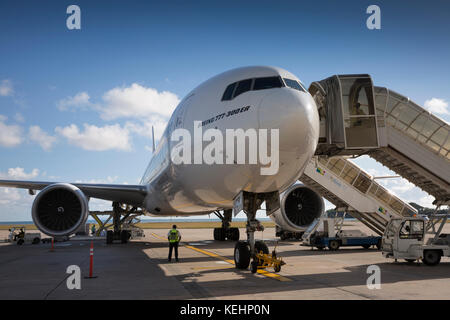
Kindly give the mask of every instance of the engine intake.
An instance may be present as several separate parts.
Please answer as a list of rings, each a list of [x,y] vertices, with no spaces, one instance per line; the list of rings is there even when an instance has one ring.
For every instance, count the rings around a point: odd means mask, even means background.
[[[89,214],[88,201],[82,191],[74,185],[63,183],[58,183],[45,187],[35,198],[32,209],[32,217],[35,224],[39,230],[50,236],[67,236],[75,233],[81,225],[85,224]]]
[[[324,212],[325,207],[323,198],[313,190],[301,184],[295,184],[280,195],[280,208],[272,214],[270,216],[275,223],[284,230],[295,232],[300,232],[305,231],[310,224]]]

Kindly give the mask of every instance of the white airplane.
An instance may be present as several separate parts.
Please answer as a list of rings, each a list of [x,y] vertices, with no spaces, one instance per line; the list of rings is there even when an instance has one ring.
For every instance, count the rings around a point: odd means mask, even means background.
[[[268,252],[266,244],[254,240],[254,232],[263,229],[256,217],[256,212],[264,201],[267,213],[278,225],[289,227],[306,227],[324,211],[323,199],[307,187],[294,184],[301,175],[307,163],[314,154],[319,138],[319,116],[314,100],[297,77],[287,71],[276,67],[256,66],[239,68],[222,73],[206,81],[193,90],[182,100],[173,113],[139,185],[121,185],[0,180],[0,186],[28,189],[31,195],[36,190],[41,190],[35,198],[32,208],[32,217],[35,224],[41,231],[51,236],[61,236],[73,234],[87,220],[89,213],[88,201],[91,197],[112,201],[114,210],[114,231],[108,231],[107,242],[117,239],[127,240],[127,233],[121,230],[121,205],[133,206],[133,211],[141,209],[143,214],[155,216],[181,216],[204,215],[223,210],[222,227],[214,229],[214,239],[219,240],[239,240],[239,229],[229,227],[233,209],[235,214],[243,210],[247,216],[247,241],[238,241],[235,248],[236,267],[243,269],[247,268],[256,249]],[[235,151],[232,159],[226,158],[223,164],[196,164],[192,153],[192,164],[175,164],[171,150],[180,143],[172,140],[172,133],[178,129],[184,129],[194,136],[190,144],[195,153],[195,130],[216,129],[225,136],[227,129],[278,129],[279,139],[278,171],[273,174],[263,175],[260,170],[268,167],[267,163],[237,163]],[[200,146],[208,144],[203,141]]]

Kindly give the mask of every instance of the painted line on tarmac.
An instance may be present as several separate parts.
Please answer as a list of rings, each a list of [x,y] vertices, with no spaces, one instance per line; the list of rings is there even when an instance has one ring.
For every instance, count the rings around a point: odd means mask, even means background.
[[[184,245],[185,247],[203,254],[210,256],[210,257],[219,259],[233,265],[235,265],[234,260],[228,259],[217,254],[213,252],[202,249],[197,248],[189,245]],[[282,276],[281,275],[269,272],[263,269],[258,269],[257,272],[258,273],[267,277],[283,282],[292,281],[292,280],[286,277]],[[166,240],[166,239],[154,233],[152,233],[153,236],[161,240]]]
[[[231,269],[235,267],[233,266],[229,265],[231,266],[225,266],[219,267],[221,266],[209,267],[194,267],[190,269],[194,270],[218,270]]]

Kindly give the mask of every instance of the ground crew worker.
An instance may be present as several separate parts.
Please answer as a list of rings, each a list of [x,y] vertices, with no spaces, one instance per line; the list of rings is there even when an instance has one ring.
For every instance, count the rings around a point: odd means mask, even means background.
[[[96,231],[95,224],[93,224],[91,230],[92,235],[95,235]]]
[[[178,246],[181,239],[181,235],[179,231],[176,228],[178,227],[175,225],[173,225],[171,230],[170,230],[168,234],[169,248],[169,252],[168,259],[169,263],[171,261],[172,253],[173,249],[175,249],[175,258],[177,262],[179,261],[178,256]]]

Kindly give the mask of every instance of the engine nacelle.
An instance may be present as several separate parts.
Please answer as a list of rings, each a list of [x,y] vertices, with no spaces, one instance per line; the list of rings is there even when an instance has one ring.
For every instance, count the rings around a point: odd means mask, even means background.
[[[65,183],[57,183],[48,186],[38,193],[33,203],[32,210],[32,217],[33,221],[39,230],[48,235],[53,237],[60,236],[67,236],[73,234],[82,225],[86,223],[89,213],[88,201],[85,195],[80,189],[73,185]]]
[[[324,213],[325,207],[323,198],[313,190],[301,184],[294,184],[280,195],[280,208],[270,215],[270,217],[275,223],[279,227],[284,230],[294,232],[304,232],[313,221]]]

